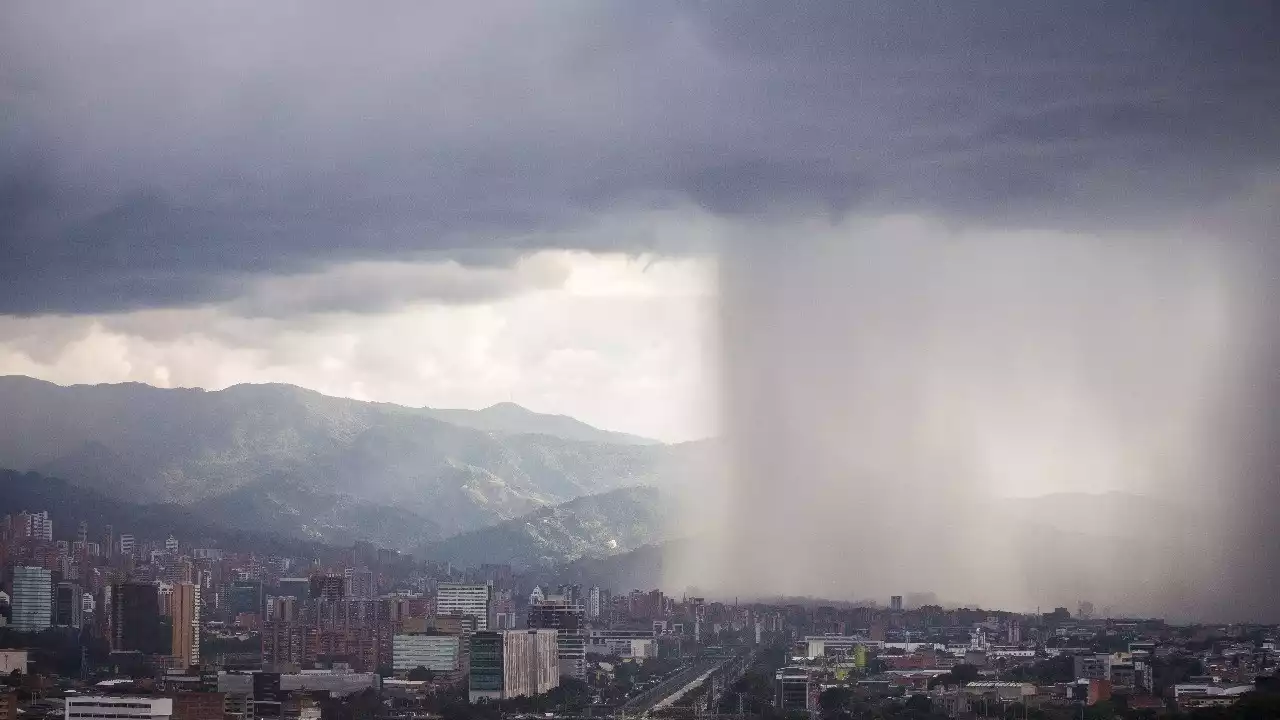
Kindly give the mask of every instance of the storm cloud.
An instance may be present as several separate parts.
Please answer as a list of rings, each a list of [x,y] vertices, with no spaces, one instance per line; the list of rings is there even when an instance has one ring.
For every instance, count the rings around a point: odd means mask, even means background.
[[[370,6],[296,0],[268,3],[10,4],[0,28],[0,368],[74,380],[102,377],[217,386],[245,379],[286,379],[346,395],[466,405],[552,378],[546,409],[646,424],[633,430],[663,435],[673,406],[704,390],[689,303],[631,260],[606,273],[582,258],[622,253],[697,265],[718,252],[720,331],[715,337],[729,484],[707,481],[688,505],[713,551],[689,578],[714,593],[806,592],[853,596],[931,588],[954,599],[1027,606],[1102,592],[1135,611],[1259,617],[1279,590],[1280,545],[1265,511],[1280,500],[1276,471],[1276,203],[1280,179],[1280,12],[1269,2],[806,2],[391,2]],[[1015,549],[989,505],[1001,496],[1079,490],[1136,492],[1198,507],[1190,524],[1162,526],[1154,513],[1143,520],[1160,543],[1133,548],[1135,571],[1101,555],[1058,554],[1033,522]],[[635,298],[601,301],[634,284]],[[844,554],[851,536],[871,551]]]
[[[695,204],[719,214],[934,212],[985,219],[1109,223],[1237,192],[1276,167],[1277,23],[1267,3],[1054,4],[808,3],[796,6],[702,3],[391,3],[372,8],[333,3],[153,3],[116,5],[14,4],[0,25],[0,88],[6,121],[0,125],[0,313],[90,312],[227,300],[244,274],[312,273],[343,262],[412,260],[422,252],[574,246],[588,249],[687,251],[659,237],[625,239],[577,232],[609,213]]]

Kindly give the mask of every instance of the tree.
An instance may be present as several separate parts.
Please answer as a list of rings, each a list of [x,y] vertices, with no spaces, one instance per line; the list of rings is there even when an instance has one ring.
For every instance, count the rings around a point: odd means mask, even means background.
[[[905,703],[905,708],[910,711],[928,714],[932,711],[932,700],[928,695],[922,694],[912,694]]]
[[[434,679],[434,673],[423,666],[418,666],[408,672],[407,679],[411,681],[419,681],[432,682]]]
[[[961,663],[954,666],[949,673],[952,677],[955,683],[959,685],[965,685],[978,679],[978,671],[977,667],[969,664]]]
[[[832,713],[846,708],[850,705],[852,698],[852,692],[848,687],[840,686],[825,689],[819,696],[818,701],[820,707],[824,713]]]

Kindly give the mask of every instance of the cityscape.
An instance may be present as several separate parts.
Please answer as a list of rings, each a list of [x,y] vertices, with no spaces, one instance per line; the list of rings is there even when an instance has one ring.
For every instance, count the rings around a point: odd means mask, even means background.
[[[0,720],[1280,720],[1280,0],[127,0],[10,0],[0,11]]]
[[[896,595],[879,604],[802,600],[730,603],[651,590],[537,584],[507,564],[455,568],[367,545],[333,549],[323,558],[193,547],[185,537],[150,538],[145,527],[55,527],[46,510],[4,515],[0,533],[6,591],[0,593],[4,717],[166,717],[202,720],[262,718],[386,718],[526,716],[587,717],[859,717],[869,713],[879,717],[1210,717],[1212,712],[1274,713],[1280,694],[1272,679],[1280,662],[1277,625],[1174,625],[1157,618],[1111,618],[1088,601],[1032,614],[941,605],[932,593]]]

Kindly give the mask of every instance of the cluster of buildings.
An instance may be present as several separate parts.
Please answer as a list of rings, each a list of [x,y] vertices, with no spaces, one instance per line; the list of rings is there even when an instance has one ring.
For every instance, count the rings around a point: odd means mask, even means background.
[[[743,604],[671,597],[658,590],[612,593],[608,588],[547,584],[545,577],[517,573],[504,564],[461,569],[359,545],[318,558],[229,551],[204,543],[78,525],[69,538],[58,535],[47,512],[23,512],[0,518],[0,625],[18,633],[74,634],[82,643],[106,648],[105,658],[81,653],[79,679],[94,696],[68,699],[67,717],[203,717],[239,720],[298,712],[321,696],[334,703],[361,696],[457,692],[476,703],[547,694],[567,678],[595,683],[619,664],[681,659],[727,647],[787,647],[789,660],[775,672],[774,703],[783,710],[814,710],[822,691],[839,686],[884,698],[925,694],[954,717],[974,710],[976,704],[1097,704],[1124,693],[1131,707],[1165,702],[1188,708],[1231,704],[1276,670],[1275,629],[1253,628],[1246,638],[1235,629],[1177,629],[1158,621],[1098,620],[1087,602],[1073,616],[1064,607],[1042,615],[944,608],[928,595],[892,596],[886,605]],[[105,675],[114,680],[154,678],[152,705],[132,707],[118,699],[126,686],[91,684]],[[1163,686],[1155,669],[1171,662],[1194,663],[1195,672]],[[0,671],[29,670],[23,649],[0,650]]]
[[[784,711],[815,711],[822,692],[840,686],[864,697],[905,699],[919,694],[954,718],[1015,705],[1030,707],[1070,707],[1095,705],[1123,697],[1123,705],[1131,709],[1180,710],[1231,705],[1275,676],[1280,658],[1276,651],[1276,627],[1245,626],[1178,628],[1157,620],[1098,619],[1083,611],[1073,619],[1062,607],[1047,615],[989,614],[968,610],[945,611],[933,605],[906,611],[896,595],[887,608],[817,609],[811,612],[809,627],[828,631],[792,639],[788,664],[775,672],[775,704]],[[1163,667],[1174,680],[1158,677],[1157,668]],[[1194,669],[1180,675],[1168,668]]]

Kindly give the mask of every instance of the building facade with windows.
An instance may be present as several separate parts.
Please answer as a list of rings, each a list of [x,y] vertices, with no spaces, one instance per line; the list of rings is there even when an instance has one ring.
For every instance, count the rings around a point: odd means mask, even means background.
[[[492,594],[492,587],[486,584],[473,584],[442,582],[437,586],[437,615],[467,615],[475,617],[477,630],[484,631],[489,630],[489,619]]]
[[[169,720],[173,714],[173,700],[165,697],[87,696],[83,697],[67,697],[65,707],[65,720]]]
[[[40,632],[50,627],[52,619],[52,577],[50,571],[44,568],[23,566],[13,569],[13,596],[11,600],[11,628],[21,632]]]

